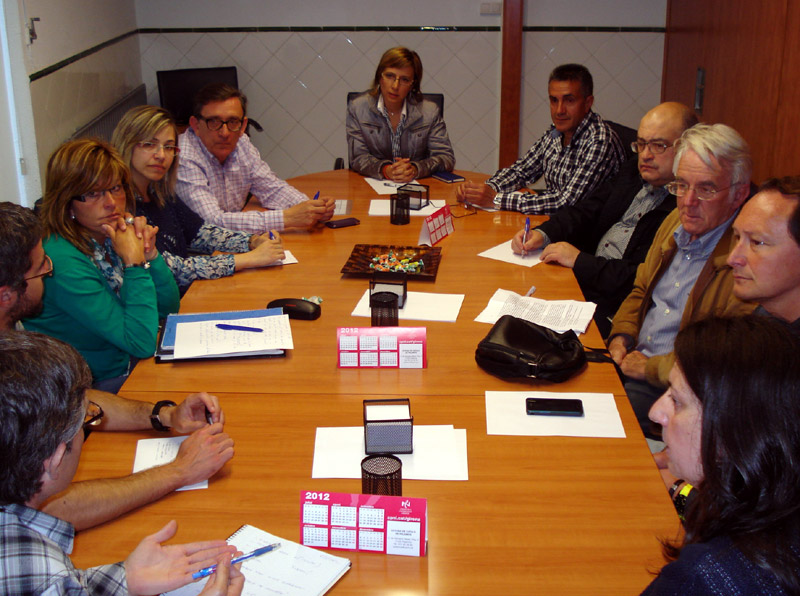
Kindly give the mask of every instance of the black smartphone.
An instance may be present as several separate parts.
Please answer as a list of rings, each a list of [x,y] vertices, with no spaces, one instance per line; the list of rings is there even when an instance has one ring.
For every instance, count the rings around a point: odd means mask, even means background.
[[[584,413],[582,402],[580,399],[530,398],[526,398],[526,411],[528,415],[565,416],[582,417]]]
[[[356,218],[350,217],[352,218],[347,218],[333,221],[329,221],[324,224],[328,227],[335,229],[341,228],[358,225],[361,222]]]

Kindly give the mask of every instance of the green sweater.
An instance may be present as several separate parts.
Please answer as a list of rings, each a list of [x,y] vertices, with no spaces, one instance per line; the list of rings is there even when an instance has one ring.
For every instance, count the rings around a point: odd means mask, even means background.
[[[127,371],[130,357],[147,358],[155,353],[159,319],[179,309],[179,291],[171,272],[160,255],[152,261],[149,270],[138,267],[125,269],[119,296],[113,291],[92,259],[59,235],[52,235],[42,245],[54,264],[54,275],[44,279],[43,311],[38,317],[26,320],[24,325],[27,330],[38,331],[70,343],[79,351],[87,362],[96,381],[119,376]]]

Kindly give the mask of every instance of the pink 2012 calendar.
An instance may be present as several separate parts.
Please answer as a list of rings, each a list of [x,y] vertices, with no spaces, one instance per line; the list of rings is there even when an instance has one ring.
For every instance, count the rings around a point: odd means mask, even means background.
[[[365,494],[300,491],[300,544],[311,547],[382,553],[392,555],[425,556],[427,543],[427,499],[421,498],[369,495]]]

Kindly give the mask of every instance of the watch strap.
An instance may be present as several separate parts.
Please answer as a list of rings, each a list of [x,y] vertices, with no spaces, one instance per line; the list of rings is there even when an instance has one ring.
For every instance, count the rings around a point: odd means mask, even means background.
[[[170,430],[170,427],[163,425],[159,418],[159,411],[165,406],[176,406],[177,404],[170,400],[163,400],[157,402],[154,407],[150,416],[151,425],[155,430],[165,432]]]

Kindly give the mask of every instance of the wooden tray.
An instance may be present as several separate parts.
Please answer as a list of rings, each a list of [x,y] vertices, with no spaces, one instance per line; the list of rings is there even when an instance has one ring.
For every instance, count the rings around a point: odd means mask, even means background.
[[[436,277],[441,257],[441,247],[384,245],[372,244],[356,244],[350,256],[340,272],[346,274],[364,276],[371,276],[374,270],[370,266],[373,262],[372,258],[391,252],[399,259],[404,258],[423,261],[423,270],[418,273],[408,273],[409,278],[434,281]]]

